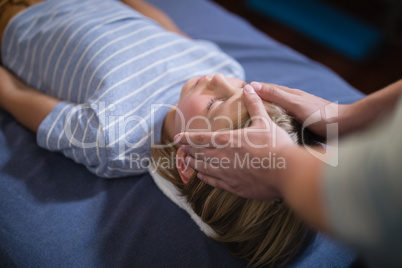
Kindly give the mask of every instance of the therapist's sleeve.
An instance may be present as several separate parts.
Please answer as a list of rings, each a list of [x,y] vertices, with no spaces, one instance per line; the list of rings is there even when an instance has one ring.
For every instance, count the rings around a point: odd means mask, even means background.
[[[381,123],[368,131],[347,138],[340,146],[338,157],[338,167],[327,167],[324,175],[323,192],[326,214],[331,226],[332,232],[338,238],[360,252],[370,266],[375,267],[402,267],[402,103],[401,98],[394,114],[389,117],[386,122]]]

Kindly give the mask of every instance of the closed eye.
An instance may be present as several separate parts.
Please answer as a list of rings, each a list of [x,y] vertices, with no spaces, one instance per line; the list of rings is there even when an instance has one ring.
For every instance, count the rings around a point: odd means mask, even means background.
[[[219,100],[222,100],[222,98],[221,98],[216,97],[212,98],[209,102],[206,107],[206,110],[209,111],[214,103]],[[240,87],[240,88],[244,89],[243,88],[250,83],[247,82],[243,82]]]
[[[220,99],[216,97],[215,97],[213,98],[209,101],[209,102],[206,107],[206,110],[209,111],[213,104],[218,100]]]

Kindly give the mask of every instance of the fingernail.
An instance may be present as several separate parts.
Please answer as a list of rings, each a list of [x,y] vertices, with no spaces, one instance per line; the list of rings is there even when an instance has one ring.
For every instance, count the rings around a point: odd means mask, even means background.
[[[249,85],[246,85],[244,88],[247,93],[255,93],[255,91],[253,87]]]
[[[186,145],[181,145],[181,147],[182,151],[186,153]]]
[[[180,140],[180,136],[182,135],[178,134],[176,135],[175,135],[174,139],[174,143],[178,143]]]
[[[257,82],[252,82],[251,85],[254,89],[256,91],[257,91],[261,90],[262,86],[263,85]]]
[[[201,173],[197,173],[197,177],[200,179],[202,179],[203,175]]]

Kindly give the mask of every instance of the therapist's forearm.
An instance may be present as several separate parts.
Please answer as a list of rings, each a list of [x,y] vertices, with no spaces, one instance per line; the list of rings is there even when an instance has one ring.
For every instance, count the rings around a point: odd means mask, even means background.
[[[392,111],[397,103],[399,97],[402,93],[402,80],[400,80],[376,92],[371,94],[364,98],[348,106],[346,111],[340,121],[340,134],[342,135],[365,129]]]
[[[304,220],[311,226],[316,229],[323,232],[330,233],[329,225],[325,216],[322,193],[321,178],[325,163],[315,157],[302,147],[298,147],[296,148],[292,146],[283,150],[282,152],[285,160],[286,160],[286,169],[282,170],[278,175],[279,176],[277,188],[282,196],[290,207]]]

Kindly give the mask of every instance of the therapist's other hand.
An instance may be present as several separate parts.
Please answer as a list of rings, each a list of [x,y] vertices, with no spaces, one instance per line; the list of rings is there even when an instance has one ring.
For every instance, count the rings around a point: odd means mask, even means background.
[[[256,90],[258,94],[263,100],[274,103],[280,106],[302,124],[304,124],[312,115],[318,117],[318,122],[306,126],[312,131],[321,136],[325,136],[328,124],[339,122],[340,118],[344,117],[349,108],[348,105],[340,105],[308,93],[304,91],[274,84],[253,82],[251,85],[258,90]]]
[[[182,145],[182,149],[187,155],[186,164],[199,172],[198,175],[199,179],[212,186],[220,188],[246,198],[261,199],[272,199],[280,197],[280,195],[277,187],[279,182],[275,180],[279,177],[274,174],[279,170],[267,162],[269,157],[279,159],[282,148],[294,147],[295,145],[286,131],[276,125],[268,115],[261,99],[250,85],[244,87],[243,99],[246,107],[252,120],[251,125],[247,128],[229,131],[211,132],[187,132],[176,135],[175,141]]]

